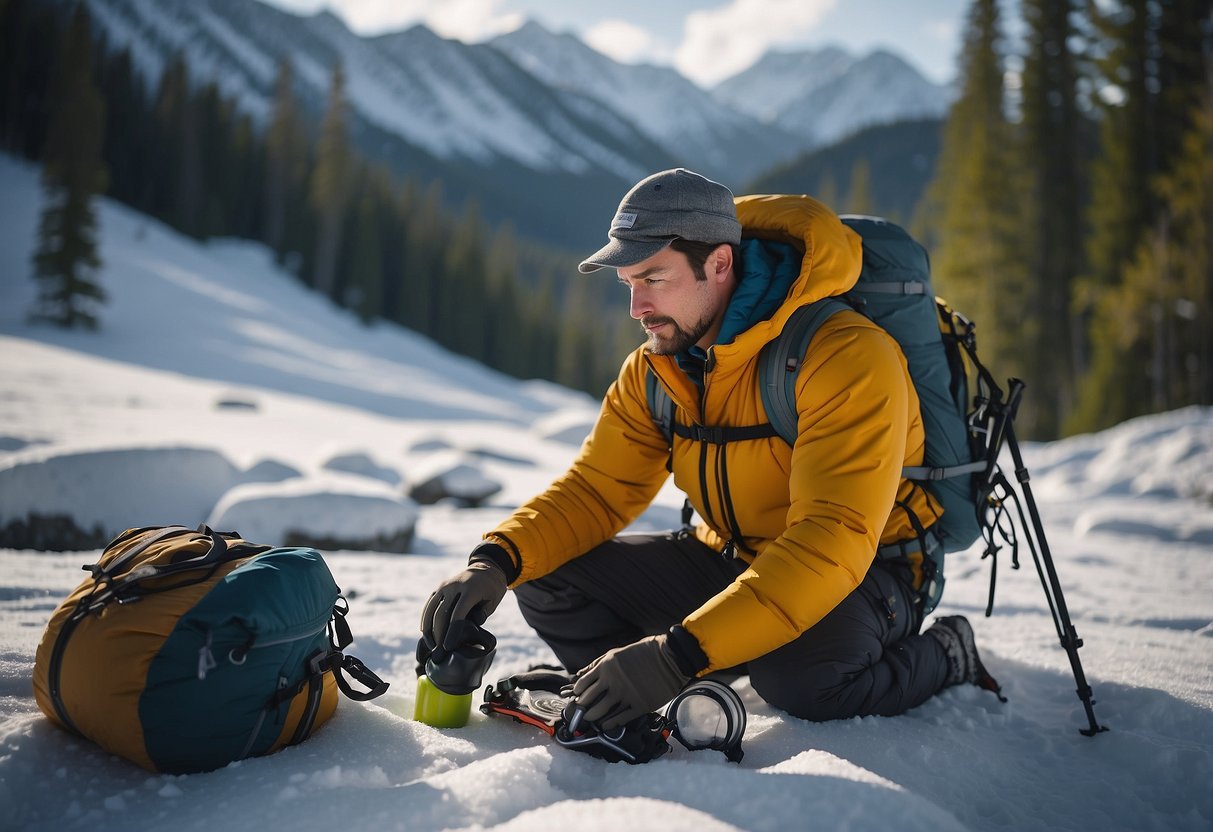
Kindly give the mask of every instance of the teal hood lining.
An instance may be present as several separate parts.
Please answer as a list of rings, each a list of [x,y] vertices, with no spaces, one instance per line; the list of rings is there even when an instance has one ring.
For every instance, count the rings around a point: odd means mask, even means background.
[[[738,285],[728,305],[716,343],[727,344],[758,322],[769,319],[785,300],[789,290],[799,275],[804,255],[792,245],[768,240],[748,239],[741,242],[741,267]]]
[[[799,276],[803,258],[802,252],[792,245],[768,240],[744,239],[740,245],[741,254],[738,275],[738,285],[731,297],[715,344],[727,344],[757,323],[770,318],[785,300],[792,285]],[[680,367],[702,390],[703,363],[707,352],[693,344],[689,349],[675,357]]]

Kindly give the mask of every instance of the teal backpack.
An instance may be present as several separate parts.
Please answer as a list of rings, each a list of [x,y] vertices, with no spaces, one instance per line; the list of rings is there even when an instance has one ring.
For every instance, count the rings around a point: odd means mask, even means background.
[[[839,310],[855,309],[885,329],[901,345],[920,404],[925,433],[925,454],[923,466],[903,468],[903,477],[922,484],[944,508],[943,517],[928,530],[911,513],[911,520],[918,530],[927,580],[923,592],[924,614],[937,604],[943,588],[943,554],[966,549],[982,534],[987,472],[992,464],[980,429],[972,428],[966,359],[980,373],[986,373],[976,360],[973,326],[932,294],[928,252],[902,228],[878,217],[844,216],[840,219],[862,237],[863,265],[856,285],[843,296],[826,298],[796,310],[778,337],[764,347],[759,359],[761,396],[770,426],[714,429],[722,441],[778,436],[791,445],[797,436],[795,381],[810,341],[822,323]],[[676,423],[670,397],[650,370],[646,390],[650,414],[671,443],[674,435],[688,436],[691,432]]]

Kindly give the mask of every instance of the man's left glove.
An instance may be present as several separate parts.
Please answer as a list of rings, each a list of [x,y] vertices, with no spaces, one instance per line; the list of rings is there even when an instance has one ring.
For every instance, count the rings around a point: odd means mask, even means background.
[[[585,719],[608,731],[628,723],[641,715],[655,711],[676,696],[690,678],[680,669],[668,641],[668,635],[650,636],[620,648],[612,649],[578,672],[572,689],[577,701],[586,708]]]

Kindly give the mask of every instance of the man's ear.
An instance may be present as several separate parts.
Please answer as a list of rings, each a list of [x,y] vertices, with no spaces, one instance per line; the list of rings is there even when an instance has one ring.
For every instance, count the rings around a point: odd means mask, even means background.
[[[733,247],[726,243],[719,246],[713,251],[707,264],[710,268],[709,275],[718,282],[723,282],[729,278],[733,268]]]

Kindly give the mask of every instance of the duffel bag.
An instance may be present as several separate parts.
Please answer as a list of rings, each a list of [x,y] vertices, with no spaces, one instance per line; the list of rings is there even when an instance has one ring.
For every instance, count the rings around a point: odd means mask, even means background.
[[[389,687],[357,659],[342,652],[353,640],[346,618],[348,607],[319,551],[307,548],[273,548],[244,541],[236,532],[217,533],[206,527],[163,526],[127,530],[106,547],[97,563],[82,567],[91,574],[55,611],[38,646],[33,688],[38,706],[55,723],[149,770],[175,774],[212,770],[239,759],[271,753],[306,739],[335,713],[339,690],[356,701],[379,697]],[[367,689],[354,688],[346,674]]]

